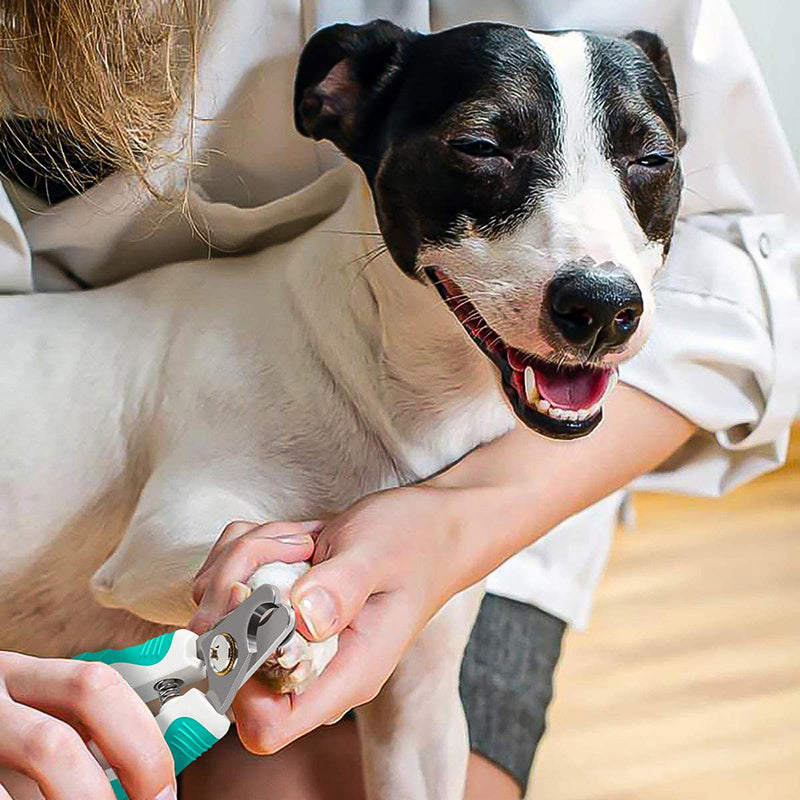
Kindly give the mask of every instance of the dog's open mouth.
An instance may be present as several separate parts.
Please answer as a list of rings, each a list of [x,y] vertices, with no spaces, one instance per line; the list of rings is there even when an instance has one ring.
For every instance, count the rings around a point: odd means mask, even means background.
[[[497,332],[492,329],[456,283],[435,267],[427,267],[426,273],[449,308],[475,343],[490,359],[499,370],[503,388],[518,418],[530,428],[552,438],[572,439],[582,437],[593,431],[602,420],[602,403],[616,384],[617,370],[585,366],[562,366],[554,364],[506,344]]]

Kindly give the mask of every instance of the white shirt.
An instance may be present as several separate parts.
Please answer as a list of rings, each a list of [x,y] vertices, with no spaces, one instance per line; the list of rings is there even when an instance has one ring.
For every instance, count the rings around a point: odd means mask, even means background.
[[[688,142],[681,156],[687,185],[669,263],[657,286],[658,319],[647,348],[620,371],[623,380],[682,412],[702,429],[676,456],[635,485],[654,489],[716,495],[780,464],[785,456],[789,427],[800,397],[800,306],[798,302],[800,179],[754,59],[726,0],[617,0],[548,0],[493,3],[491,11],[476,0],[345,1],[339,0],[220,0],[215,6],[213,26],[203,47],[196,101],[195,149],[206,164],[196,170],[191,196],[195,223],[222,252],[232,209],[270,203],[306,185],[339,161],[335,151],[295,134],[292,121],[293,70],[304,41],[318,28],[338,21],[364,22],[379,16],[424,31],[489,17],[537,29],[581,28],[619,35],[636,28],[652,29],[665,39],[674,62]],[[0,291],[60,290],[71,286],[70,274],[90,285],[102,285],[169,262],[203,255],[209,248],[180,213],[158,202],[132,178],[116,174],[82,195],[37,214],[21,213],[22,227],[6,198],[0,195]],[[537,605],[580,627],[586,624],[594,590],[605,562],[622,494],[618,492],[562,524],[541,541],[509,560],[489,577],[490,591]],[[168,163],[153,171],[152,182],[165,189],[179,189],[185,172]],[[176,120],[176,142],[186,126],[185,113]]]

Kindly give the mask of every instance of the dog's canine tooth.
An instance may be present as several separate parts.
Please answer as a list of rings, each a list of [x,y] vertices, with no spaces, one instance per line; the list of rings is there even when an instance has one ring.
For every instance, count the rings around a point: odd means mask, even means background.
[[[550,409],[550,405],[549,401],[543,399],[539,399],[535,404],[538,411],[542,413],[548,413],[549,409]]]
[[[524,385],[527,402],[531,405],[538,405],[536,401],[539,401],[540,397],[536,383],[534,370],[530,366],[526,366],[524,370]]]

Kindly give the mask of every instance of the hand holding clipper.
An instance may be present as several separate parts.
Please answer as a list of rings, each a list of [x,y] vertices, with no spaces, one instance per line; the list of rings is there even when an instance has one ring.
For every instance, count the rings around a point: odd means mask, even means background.
[[[238,690],[254,673],[295,631],[294,610],[281,602],[278,590],[270,585],[261,585],[245,601],[210,630],[200,636],[183,629],[162,635],[135,647],[81,654],[75,658],[87,661],[99,661],[114,667],[145,702],[160,701],[161,707],[155,718],[174,758],[176,775],[223,737],[231,724],[226,714]],[[117,798],[127,798],[119,779],[93,742],[90,747],[106,771]],[[205,693],[196,688],[182,689],[206,679],[209,687]]]

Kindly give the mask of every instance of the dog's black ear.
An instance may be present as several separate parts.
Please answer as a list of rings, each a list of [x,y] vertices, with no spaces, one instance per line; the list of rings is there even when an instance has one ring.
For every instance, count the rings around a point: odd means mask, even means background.
[[[677,116],[678,113],[678,94],[677,85],[671,60],[667,47],[661,37],[654,33],[642,30],[636,30],[627,34],[624,38],[632,42],[641,49],[653,65],[668,91]],[[679,125],[678,132],[678,145],[683,147],[686,137],[685,131]]]
[[[294,88],[294,113],[296,129],[302,134],[315,139],[329,139],[346,155],[358,161],[359,139],[372,127],[367,122],[378,110],[387,108],[397,83],[409,45],[423,35],[402,28],[386,20],[377,20],[363,25],[337,24],[320,30],[310,38],[300,57]]]
[[[657,34],[642,30],[634,30],[624,37],[638,46],[650,60],[666,86],[673,95],[677,96],[677,87],[670,57],[666,45]]]

